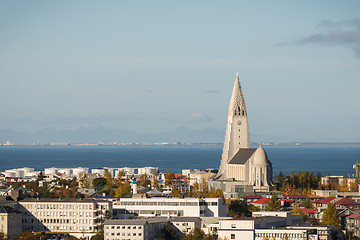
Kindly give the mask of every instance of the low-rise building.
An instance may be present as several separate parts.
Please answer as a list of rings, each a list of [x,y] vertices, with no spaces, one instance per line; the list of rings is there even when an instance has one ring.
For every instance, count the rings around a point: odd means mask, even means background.
[[[22,232],[22,216],[21,212],[18,211],[11,207],[3,205],[0,205],[0,233],[2,233],[6,236],[12,239],[13,238]]]
[[[163,228],[167,224],[171,224],[167,218],[149,218],[147,219],[141,219],[121,220],[107,219],[104,223],[104,240],[147,240],[154,239],[159,236]]]
[[[75,236],[89,236],[94,235],[97,231],[102,219],[106,218],[107,216],[111,217],[112,211],[112,202],[108,201],[97,201],[93,199],[58,199],[56,198],[40,199],[31,198],[33,199],[26,199],[19,201],[20,206],[19,210],[22,212],[23,224],[22,231],[29,231],[60,232],[67,232]]]
[[[227,215],[227,207],[225,203],[223,203],[223,199],[217,198],[175,198],[155,197],[153,198],[120,198],[119,201],[115,202],[113,206],[114,210],[117,209],[122,209],[127,212],[133,213],[137,216],[143,217],[166,216],[170,216],[174,217],[176,216],[199,217],[222,217]]]

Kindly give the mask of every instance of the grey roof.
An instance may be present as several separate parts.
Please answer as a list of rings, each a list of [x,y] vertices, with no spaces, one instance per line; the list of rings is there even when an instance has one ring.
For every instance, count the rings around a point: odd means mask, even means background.
[[[199,217],[173,217],[175,218],[171,218],[170,221],[173,222],[190,222],[201,221],[201,218]]]
[[[23,200],[18,201],[21,202],[109,202],[106,200],[89,199],[73,198],[27,198]]]
[[[129,219],[125,220],[119,219],[107,219],[104,221],[104,225],[144,225],[147,223],[151,224],[156,223],[169,222],[169,219],[161,217],[157,218],[153,218],[135,219]]]
[[[253,148],[240,148],[239,150],[233,157],[229,162],[228,164],[245,164],[251,157],[257,149]]]
[[[21,213],[16,210],[8,206],[0,206],[0,213]]]

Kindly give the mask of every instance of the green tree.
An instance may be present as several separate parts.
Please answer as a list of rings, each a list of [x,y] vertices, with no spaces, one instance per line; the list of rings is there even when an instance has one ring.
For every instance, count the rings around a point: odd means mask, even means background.
[[[336,207],[334,203],[329,203],[327,206],[327,210],[326,208],[323,212],[323,215],[321,223],[321,225],[330,226],[336,226],[339,231],[341,227],[340,224],[340,220],[336,210]]]
[[[204,239],[206,235],[202,229],[200,228],[195,228],[191,230],[188,234],[184,234],[183,238],[181,239],[184,240],[202,240]]]
[[[251,216],[251,213],[247,204],[244,200],[233,200],[229,203],[228,208],[228,215],[234,218],[238,218],[243,215],[244,216]]]
[[[271,211],[279,211],[281,207],[280,201],[279,201],[278,197],[274,194],[272,194],[272,196],[268,205],[268,210]]]
[[[311,199],[310,200],[309,196],[305,196],[307,197],[302,201],[301,205],[305,208],[312,209],[313,207],[313,205]]]
[[[166,224],[162,229],[160,235],[156,240],[176,240],[177,238],[176,234],[176,230],[170,225]]]
[[[99,177],[101,178],[97,178],[93,179],[93,183],[92,181],[93,187],[97,188],[95,187],[103,187],[105,186],[107,182],[105,178]]]

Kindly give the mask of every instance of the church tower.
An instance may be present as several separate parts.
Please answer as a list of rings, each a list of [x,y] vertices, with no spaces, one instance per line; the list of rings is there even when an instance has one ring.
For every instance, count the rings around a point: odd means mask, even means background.
[[[220,168],[216,179],[227,179],[226,166],[236,153],[242,148],[246,149],[250,149],[250,136],[248,127],[247,112],[243,95],[238,74],[237,74],[234,85],[230,102],[228,113],[228,119],[222,158]]]

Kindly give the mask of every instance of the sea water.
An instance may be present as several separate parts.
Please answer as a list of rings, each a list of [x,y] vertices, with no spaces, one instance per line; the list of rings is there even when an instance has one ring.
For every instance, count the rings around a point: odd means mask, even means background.
[[[159,167],[161,171],[165,172],[169,166],[172,172],[181,172],[182,169],[198,169],[219,168],[222,151],[222,146],[219,145],[215,146],[0,146],[0,172],[8,169],[24,167],[31,167],[37,170],[43,170],[50,167],[68,168],[81,167],[95,168],[108,167],[114,168],[129,167],[144,167],[148,166]],[[293,171],[309,171],[320,172],[324,175],[330,174],[343,176],[344,174],[352,176],[355,172],[352,167],[355,162],[360,160],[360,146],[264,146],[269,159],[272,163],[274,174],[278,174],[281,170],[284,174],[289,174]]]

